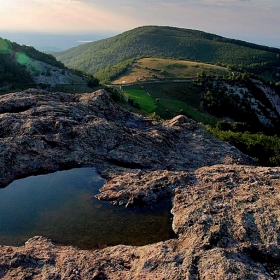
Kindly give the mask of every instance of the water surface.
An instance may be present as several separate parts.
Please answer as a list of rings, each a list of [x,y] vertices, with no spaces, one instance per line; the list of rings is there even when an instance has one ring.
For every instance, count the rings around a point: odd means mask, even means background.
[[[93,168],[79,168],[66,171],[61,171],[45,175],[33,176],[15,181],[5,188],[0,190],[0,244],[9,245],[21,245],[32,236],[39,235],[49,237],[59,244],[76,246],[85,249],[91,249],[120,244],[133,245],[144,245],[168,239],[174,236],[171,228],[172,218],[170,213],[171,202],[163,201],[155,205],[139,208],[129,208],[114,206],[106,202],[101,202],[93,197],[105,181],[98,176]]]

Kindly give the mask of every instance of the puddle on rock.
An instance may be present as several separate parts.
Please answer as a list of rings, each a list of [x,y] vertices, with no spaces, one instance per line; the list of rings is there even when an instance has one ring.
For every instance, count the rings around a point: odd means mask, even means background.
[[[93,197],[103,185],[104,180],[98,176],[93,168],[77,168],[66,171],[60,171],[45,175],[33,176],[15,181],[5,188],[0,190],[0,244],[7,245],[21,245],[31,237],[38,235],[49,237],[58,244],[76,246],[82,249],[92,249],[121,244],[130,245],[146,245],[174,237],[172,229],[171,201],[162,201],[154,205],[138,208],[129,208],[114,206],[106,202],[101,202]]]

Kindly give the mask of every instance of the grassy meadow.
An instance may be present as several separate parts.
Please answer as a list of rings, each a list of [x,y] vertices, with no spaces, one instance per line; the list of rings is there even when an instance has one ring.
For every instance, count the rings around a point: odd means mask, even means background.
[[[199,75],[203,75],[226,76],[230,73],[227,68],[215,65],[203,63],[189,61],[183,60],[167,59],[159,58],[144,58],[135,60],[131,67],[129,67],[125,73],[116,79],[112,81],[112,84],[132,83],[141,81],[169,79],[188,79],[197,77]]]
[[[139,104],[142,111],[149,114],[150,113],[152,113],[157,107],[155,100],[151,97],[144,91],[141,89],[136,89],[132,87],[128,88],[125,88],[124,91],[125,95],[129,98],[131,98],[134,102]]]
[[[194,119],[195,120],[207,124],[216,125],[217,119],[199,111],[200,109],[200,98],[199,89],[190,81],[188,82],[173,82],[137,84],[122,86],[122,90],[126,97],[132,99],[134,102],[139,104],[141,111],[147,114],[155,113],[160,117],[164,119],[168,119],[180,114],[183,114]]]

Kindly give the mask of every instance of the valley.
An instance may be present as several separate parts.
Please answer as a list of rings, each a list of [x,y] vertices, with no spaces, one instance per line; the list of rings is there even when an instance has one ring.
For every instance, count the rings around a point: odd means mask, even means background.
[[[124,106],[138,113],[149,115],[159,119],[169,119],[182,114],[206,125],[209,131],[218,137],[236,146],[244,152],[252,156],[262,165],[279,165],[279,131],[280,89],[279,85],[268,82],[247,72],[241,72],[214,65],[173,59],[144,58],[134,60],[127,64],[121,75],[111,80],[109,86],[112,91],[112,97]],[[257,134],[263,136],[258,138]],[[269,144],[272,140],[273,145]]]

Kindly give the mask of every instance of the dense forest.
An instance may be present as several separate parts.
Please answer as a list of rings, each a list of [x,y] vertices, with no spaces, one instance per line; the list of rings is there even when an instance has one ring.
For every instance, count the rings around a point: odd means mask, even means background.
[[[130,67],[134,60],[135,59],[129,59],[114,65],[107,66],[107,67],[95,73],[95,77],[104,82],[105,83],[107,83],[117,78],[126,72],[129,67]]]
[[[246,154],[254,158],[260,165],[265,166],[280,166],[280,138],[275,135],[274,136],[266,135],[262,133],[252,133],[246,130],[246,123],[234,123],[232,124],[226,121],[221,121],[217,123],[216,127],[212,127],[208,125],[207,128],[212,134],[222,140],[227,142],[236,147],[241,151]]]
[[[258,73],[280,66],[280,50],[276,48],[271,48],[250,43],[238,40],[224,38],[216,35],[194,30],[171,27],[145,26],[128,31],[114,37],[82,45],[63,52],[54,54],[58,60],[62,61],[67,67],[76,68],[94,74],[102,69],[130,59],[142,57],[150,57],[173,58],[204,62],[227,66],[233,66],[236,68],[248,70]]]
[[[25,67],[24,66],[20,66],[15,60],[11,60],[9,55],[1,55],[0,53],[0,85],[4,86],[4,85],[12,83],[32,83],[32,80],[29,74],[25,71]]]

